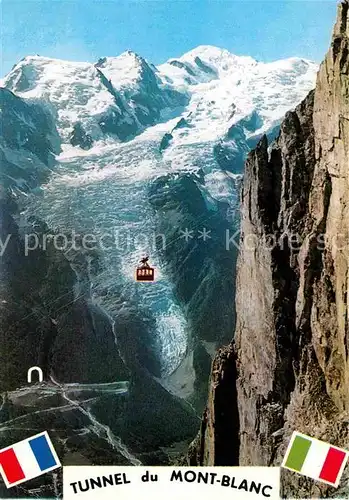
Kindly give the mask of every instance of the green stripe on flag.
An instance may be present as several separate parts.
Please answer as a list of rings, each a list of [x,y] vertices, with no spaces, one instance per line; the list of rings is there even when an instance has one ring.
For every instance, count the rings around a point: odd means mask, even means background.
[[[298,435],[297,435],[294,440],[286,461],[285,466],[289,468],[297,471],[301,471],[303,465],[310,447],[312,445],[312,441]]]

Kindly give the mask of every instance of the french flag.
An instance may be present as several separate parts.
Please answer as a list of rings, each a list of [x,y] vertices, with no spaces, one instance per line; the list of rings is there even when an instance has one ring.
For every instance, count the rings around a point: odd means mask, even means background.
[[[45,431],[1,450],[0,451],[0,471],[7,488],[15,486],[53,470],[61,466],[61,465],[47,432]]]

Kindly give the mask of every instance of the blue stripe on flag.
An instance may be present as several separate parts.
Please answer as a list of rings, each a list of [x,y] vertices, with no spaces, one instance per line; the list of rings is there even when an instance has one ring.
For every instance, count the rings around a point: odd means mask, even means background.
[[[28,441],[40,468],[42,472],[43,471],[54,466],[57,463],[51,451],[49,443],[48,443],[45,435],[42,435]]]

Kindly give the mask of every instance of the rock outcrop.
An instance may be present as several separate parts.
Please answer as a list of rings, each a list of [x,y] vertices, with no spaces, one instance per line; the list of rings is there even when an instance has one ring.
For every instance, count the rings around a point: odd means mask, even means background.
[[[348,449],[349,445],[349,267],[348,262],[349,232],[349,2],[345,0],[338,6],[338,19],[334,29],[331,47],[319,71],[316,88],[294,111],[287,114],[282,124],[278,139],[270,147],[265,136],[246,161],[242,201],[242,213],[240,251],[237,267],[236,300],[237,324],[233,343],[218,354],[213,364],[208,402],[195,458],[191,452],[192,462],[211,465],[217,464],[262,465],[280,465],[292,432],[296,430]],[[288,497],[349,497],[349,474],[348,469],[338,490],[287,471],[282,472],[283,496]],[[232,450],[227,459],[226,450],[220,451],[223,440],[230,440]],[[221,418],[228,414],[233,418]]]
[[[72,146],[80,146],[82,149],[87,150],[91,148],[93,144],[93,142],[92,137],[88,134],[87,134],[82,125],[80,122],[76,122],[78,123],[74,124],[73,129],[70,136],[70,142]]]
[[[27,192],[36,187],[47,179],[52,169],[55,165],[55,155],[59,154],[61,146],[60,139],[52,116],[46,107],[37,102],[23,99],[17,96],[5,88],[0,88],[0,114],[1,118],[0,143],[0,161],[1,165],[0,180],[1,185],[16,191],[23,191]]]

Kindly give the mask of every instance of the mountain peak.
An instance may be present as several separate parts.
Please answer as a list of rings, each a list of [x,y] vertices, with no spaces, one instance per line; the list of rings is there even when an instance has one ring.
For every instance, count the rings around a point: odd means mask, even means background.
[[[226,49],[211,45],[200,45],[185,53],[182,57],[189,56],[205,56],[203,55],[211,56],[216,55],[214,56],[231,55],[229,51]]]
[[[115,57],[108,57],[100,58],[95,65],[96,67],[101,69],[106,77],[113,82],[114,87],[117,89],[135,84],[148,75],[149,78],[154,78],[154,72],[146,60],[135,52],[130,50],[128,50]]]
[[[229,50],[215,46],[209,45],[201,45],[197,47],[182,55],[180,59],[193,60],[198,57],[202,60],[206,62],[210,62],[217,64],[224,63],[225,61],[236,62],[247,62],[251,64],[255,64],[256,62],[252,57],[246,56],[239,56],[232,53]]]
[[[210,45],[201,45],[183,54],[178,58],[173,58],[169,60],[164,64],[160,66],[160,70],[167,74],[171,80],[183,81],[183,85],[194,85],[215,80],[227,74],[230,74],[238,69],[246,69],[254,67],[258,64],[252,57],[235,55],[224,49]]]
[[[38,53],[34,55],[28,55],[24,57],[17,63],[13,66],[12,70],[20,66],[33,65],[37,66],[50,64],[55,65],[63,65],[82,66],[91,65],[91,63],[86,62],[82,62],[57,58],[48,57],[39,55]]]
[[[134,51],[129,49],[125,51],[120,55],[126,55],[132,57],[137,60],[144,60],[142,56],[141,56],[137,53]]]
[[[97,67],[103,67],[113,65],[122,66],[120,65],[127,66],[141,66],[148,65],[147,61],[141,56],[137,53],[131,50],[127,50],[116,56],[108,56],[100,58],[95,65]]]
[[[349,0],[342,0],[338,5],[337,15],[337,19],[334,27],[333,34],[333,38],[336,38],[338,36],[349,36]]]

